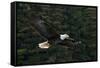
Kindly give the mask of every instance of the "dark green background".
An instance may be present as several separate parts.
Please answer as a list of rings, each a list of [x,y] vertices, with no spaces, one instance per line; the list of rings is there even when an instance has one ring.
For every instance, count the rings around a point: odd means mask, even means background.
[[[98,8],[94,7],[77,6],[73,6],[55,5],[48,5],[38,4],[20,3],[16,3],[17,18],[16,22],[17,21],[16,25],[17,29],[16,28],[17,34],[16,33],[17,42],[16,40],[17,44],[16,46],[17,48],[17,63],[18,65],[33,64],[50,63],[68,62],[79,61],[93,61],[97,60],[97,55],[96,50],[97,52],[96,39],[96,9]],[[75,40],[83,42],[82,43],[77,47],[72,50],[62,46],[59,46],[55,45],[50,48],[46,50],[47,49],[42,49],[38,48],[38,43],[39,43],[46,40],[34,29],[34,26],[30,25],[30,20],[29,18],[33,15],[43,16],[42,17],[45,23],[51,24],[49,25],[53,27],[51,28],[55,28],[55,30],[59,33],[66,33],[70,35],[70,37],[74,38]]]

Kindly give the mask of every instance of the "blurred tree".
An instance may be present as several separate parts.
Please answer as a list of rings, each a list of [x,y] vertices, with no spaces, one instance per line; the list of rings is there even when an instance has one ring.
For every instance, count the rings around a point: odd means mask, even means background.
[[[16,8],[17,13],[16,22],[17,41],[16,39],[17,45],[17,64],[31,64],[48,63],[66,62],[79,61],[89,61],[96,60],[96,25],[96,8],[92,7],[78,6],[67,6],[55,5],[51,5],[33,4],[21,3],[17,3]],[[44,50],[40,49],[37,47],[38,43],[43,42],[41,41],[47,40],[41,36],[34,28],[34,27],[30,25],[30,22],[29,17],[30,19],[32,15],[36,15],[41,16],[44,21],[44,23],[48,23],[49,24],[59,33],[66,33],[70,35],[73,38],[78,41],[81,41],[82,43],[82,44],[72,50],[68,48],[62,47],[64,46],[55,45],[49,49],[48,50]]]

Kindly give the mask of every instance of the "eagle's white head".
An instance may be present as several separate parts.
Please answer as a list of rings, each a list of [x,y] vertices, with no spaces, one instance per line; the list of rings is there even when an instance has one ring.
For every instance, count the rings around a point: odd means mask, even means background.
[[[60,37],[61,40],[64,40],[69,38],[69,35],[67,34],[61,34]]]

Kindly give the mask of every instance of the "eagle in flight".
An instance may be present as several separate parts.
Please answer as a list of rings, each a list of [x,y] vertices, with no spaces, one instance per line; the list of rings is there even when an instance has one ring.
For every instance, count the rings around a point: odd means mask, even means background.
[[[38,31],[36,32],[40,32],[38,33],[46,39],[46,41],[38,43],[38,47],[42,49],[47,49],[54,45],[60,45],[70,47],[75,47],[73,46],[77,45],[81,43],[81,41],[77,41],[79,42],[75,41],[72,37],[71,39],[69,35],[65,33],[66,34],[61,34],[57,33],[57,31],[49,24],[44,22],[42,18],[39,16],[33,16],[29,19],[31,19],[31,23],[30,24]]]

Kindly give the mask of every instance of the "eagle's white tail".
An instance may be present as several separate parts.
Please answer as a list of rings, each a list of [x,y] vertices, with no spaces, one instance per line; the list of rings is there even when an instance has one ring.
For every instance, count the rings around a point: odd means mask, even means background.
[[[39,48],[46,49],[48,49],[50,47],[50,43],[49,45],[48,41],[46,41],[38,44],[39,46]]]

